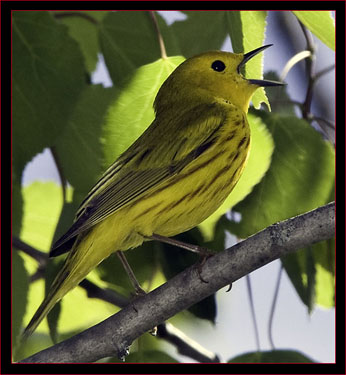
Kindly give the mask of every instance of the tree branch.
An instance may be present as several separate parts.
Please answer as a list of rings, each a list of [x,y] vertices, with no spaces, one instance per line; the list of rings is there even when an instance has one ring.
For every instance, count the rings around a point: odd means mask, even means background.
[[[162,323],[158,327],[157,337],[163,339],[175,346],[178,352],[199,362],[206,363],[219,363],[220,361],[217,355],[207,350],[202,346],[190,338],[170,323]],[[88,298],[96,298],[122,308],[126,306],[130,303],[129,299],[111,289],[104,289],[95,284],[87,279],[85,279],[78,285],[87,292]],[[23,251],[34,258],[40,264],[39,269],[35,274],[36,278],[40,278],[43,277],[48,258],[47,254],[36,249],[27,244],[16,237],[13,237],[12,242],[16,248]]]
[[[13,236],[12,239],[12,243],[13,247],[17,248],[25,253],[30,256],[38,262],[40,267],[45,267],[47,263],[48,259],[48,258],[47,254],[34,248],[17,237]]]
[[[190,267],[147,295],[139,298],[113,316],[75,336],[23,360],[18,363],[68,363],[93,362],[99,359],[116,355],[120,358],[127,354],[128,348],[135,339],[176,314],[210,295],[225,286],[239,279],[249,273],[280,257],[314,243],[329,239],[334,237],[335,217],[335,203],[333,202],[324,206],[299,216],[270,226],[236,245],[209,258],[205,263],[202,270],[202,277],[207,283],[201,281],[197,266]]]

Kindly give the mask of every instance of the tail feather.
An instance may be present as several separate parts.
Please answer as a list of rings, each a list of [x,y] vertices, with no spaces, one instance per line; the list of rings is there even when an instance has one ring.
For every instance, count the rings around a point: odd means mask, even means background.
[[[80,283],[88,274],[95,267],[105,258],[111,254],[111,244],[107,246],[100,246],[100,248],[95,249],[95,238],[100,234],[96,231],[87,236],[79,236],[75,242],[65,261],[65,263],[53,282],[47,295],[41,304],[22,334],[24,339],[30,336],[35,330],[41,322],[52,309],[56,303],[62,299],[66,294]]]

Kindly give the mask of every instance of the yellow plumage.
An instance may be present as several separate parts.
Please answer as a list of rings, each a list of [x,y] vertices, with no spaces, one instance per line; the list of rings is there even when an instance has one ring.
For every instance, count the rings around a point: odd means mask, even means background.
[[[243,64],[266,47],[262,47],[245,55],[222,52],[208,52],[189,59],[179,66],[163,84],[155,100],[154,105],[156,116],[154,121],[136,142],[115,161],[81,204],[74,223],[68,232],[54,245],[51,255],[58,255],[71,249],[64,265],[53,283],[49,292],[26,329],[25,335],[31,334],[52,308],[66,293],[77,285],[104,259],[114,252],[137,247],[154,234],[169,237],[193,228],[213,213],[223,202],[235,186],[245,166],[250,146],[250,131],[246,116],[251,96],[259,86],[276,85],[276,82],[247,80],[238,72]]]

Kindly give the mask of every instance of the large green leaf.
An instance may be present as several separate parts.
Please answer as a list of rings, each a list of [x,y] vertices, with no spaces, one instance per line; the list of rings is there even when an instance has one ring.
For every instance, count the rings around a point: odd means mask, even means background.
[[[20,176],[23,166],[36,154],[42,151],[46,147],[54,144],[56,137],[60,134],[67,122],[85,82],[83,58],[78,45],[68,34],[65,26],[57,24],[49,12],[30,12],[14,11],[12,20],[13,32],[13,63],[12,67],[13,71],[13,151],[14,165]]]
[[[233,51],[236,53],[246,53],[264,45],[266,24],[267,11],[230,11],[226,12],[228,28],[232,43]],[[250,60],[245,67],[245,76],[249,79],[262,79],[263,75],[263,54],[259,54]],[[270,105],[263,88],[259,88],[255,93],[252,99],[252,102],[256,109],[260,107],[261,102],[265,102],[270,110]]]
[[[335,51],[335,22],[332,16],[331,11],[295,11],[293,12],[300,21],[314,34],[324,43],[330,48]]]
[[[264,120],[274,139],[275,147],[270,168],[263,179],[246,198],[233,209],[241,213],[242,219],[240,223],[230,223],[230,230],[239,237],[245,238],[275,222],[289,218],[308,211],[325,204],[328,199],[333,184],[335,171],[334,166],[334,151],[330,144],[322,139],[321,135],[314,130],[307,122],[292,116],[265,115],[263,112]]]
[[[255,185],[258,184],[270,166],[271,158],[274,148],[274,144],[271,135],[264,124],[259,117],[249,114],[248,119],[251,130],[251,150],[247,165],[244,170],[243,174],[232,192],[219,209],[198,226],[202,232],[206,241],[210,241],[213,237],[215,225],[219,218],[229,210],[236,204],[246,197],[252,190]]]
[[[124,78],[129,76],[135,69],[143,65],[154,62],[161,57],[161,53],[158,40],[158,36],[152,19],[148,11],[120,11],[116,12],[111,12],[105,17],[100,25],[100,38],[102,50],[108,70],[115,86],[117,86]],[[165,44],[167,55],[174,55],[179,53],[174,42],[174,38],[167,26],[165,22],[159,14],[155,13],[163,40]]]
[[[107,167],[124,151],[129,147],[150,124],[154,118],[153,102],[158,91],[164,81],[179,64],[185,60],[180,56],[165,59],[161,59],[151,64],[145,65],[135,71],[132,75],[126,82],[118,96],[110,107],[106,123],[103,129],[103,137],[105,141],[104,150],[105,167]]]
[[[211,50],[217,50],[221,49],[223,43],[226,38],[227,34],[225,19],[225,11],[184,11],[183,13],[188,17],[184,20],[177,21],[172,24],[171,28],[178,41],[182,54],[187,58],[191,57],[197,54]]]
[[[87,87],[82,93],[70,118],[68,125],[58,138],[56,143],[55,152],[59,166],[68,182],[74,187],[73,199],[64,205],[59,221],[55,236],[55,240],[65,232],[72,223],[79,205],[93,185],[102,174],[103,143],[101,137],[102,129],[110,102],[114,99],[117,91],[113,88],[105,88],[101,85],[93,85]]]
[[[12,276],[12,307],[13,311],[12,322],[12,334],[13,346],[15,347],[18,341],[22,328],[23,318],[26,310],[27,302],[27,297],[29,285],[29,281],[28,274],[24,266],[24,262],[22,258],[17,250],[13,250],[12,255],[12,267],[13,271]]]
[[[102,148],[103,144],[101,139],[102,129],[106,116],[109,105],[114,98],[116,93],[114,88],[105,88],[101,85],[92,85],[83,90],[69,121],[67,126],[57,139],[56,144],[56,151],[59,161],[59,165],[68,181],[80,194],[85,195],[100,176],[102,172]]]

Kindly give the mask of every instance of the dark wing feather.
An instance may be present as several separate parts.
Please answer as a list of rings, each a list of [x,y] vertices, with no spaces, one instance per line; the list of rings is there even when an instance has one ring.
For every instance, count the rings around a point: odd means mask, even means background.
[[[151,126],[151,132],[146,131],[104,174],[82,203],[77,213],[75,222],[65,234],[53,246],[50,256],[56,256],[70,250],[65,244],[72,244],[71,240],[81,233],[89,229],[128,204],[134,201],[172,176],[177,173],[212,146],[217,138],[217,134],[224,122],[224,117],[209,110],[207,114],[203,111],[190,113],[191,120],[186,122],[185,132],[178,131],[174,136],[166,135],[171,140],[182,147],[167,147],[167,143],[162,142],[162,136],[158,133],[155,120]],[[190,118],[185,113],[185,121]],[[195,127],[197,121],[200,126]],[[186,131],[190,128],[190,133]]]

